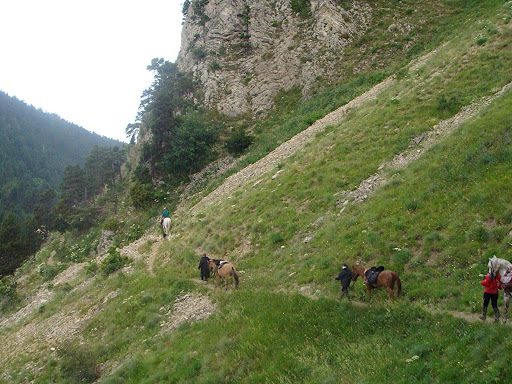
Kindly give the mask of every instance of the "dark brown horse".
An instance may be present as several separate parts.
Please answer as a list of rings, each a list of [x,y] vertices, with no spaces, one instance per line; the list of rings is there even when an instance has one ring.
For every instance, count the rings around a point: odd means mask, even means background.
[[[232,276],[235,288],[237,288],[239,283],[239,278],[235,268],[233,264],[229,262],[213,259],[209,259],[209,265],[211,270],[214,271],[214,275],[216,275],[217,283],[219,285],[221,285],[221,279],[225,279],[225,284],[226,290],[228,289],[229,277]]]
[[[359,276],[363,278],[365,283],[364,295],[363,297],[365,300],[366,292],[369,292],[369,296],[371,301],[371,292],[372,288],[385,287],[389,295],[390,300],[393,300],[394,296],[394,290],[395,282],[397,285],[397,297],[400,297],[401,293],[401,282],[398,274],[394,272],[389,270],[385,270],[381,272],[378,276],[377,282],[373,285],[368,282],[366,278],[365,273],[369,268],[365,268],[360,266],[355,265],[352,269],[352,281],[356,281]]]

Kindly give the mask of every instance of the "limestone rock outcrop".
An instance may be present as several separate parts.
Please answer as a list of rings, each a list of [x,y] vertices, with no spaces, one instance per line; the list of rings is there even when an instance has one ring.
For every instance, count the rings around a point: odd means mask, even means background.
[[[190,0],[186,9],[182,33],[181,49],[177,62],[181,71],[192,71],[195,77],[200,80],[204,91],[204,102],[206,106],[215,108],[225,114],[233,116],[248,112],[258,115],[272,108],[274,98],[279,91],[300,86],[305,97],[310,93],[315,83],[321,79],[328,82],[342,75],[343,52],[346,45],[356,37],[366,31],[371,22],[372,12],[370,7],[363,2],[334,0],[302,1],[304,14],[297,12],[297,4],[293,10],[291,0]]]

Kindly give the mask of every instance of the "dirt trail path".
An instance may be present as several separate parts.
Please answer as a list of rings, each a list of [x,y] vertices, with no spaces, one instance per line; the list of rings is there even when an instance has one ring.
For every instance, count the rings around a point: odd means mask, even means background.
[[[447,314],[455,318],[461,319],[469,323],[479,323],[491,325],[495,325],[494,317],[493,313],[491,308],[486,320],[484,321],[479,318],[479,314],[467,312],[449,310],[447,309],[438,309],[431,307],[423,307],[424,310],[433,315]],[[359,307],[367,307],[372,304],[367,302],[362,301],[352,300],[350,304]],[[512,322],[509,315],[509,320],[504,324],[502,316],[499,324],[507,326],[512,326]],[[500,310],[503,310],[503,306],[501,306]]]
[[[348,113],[352,109],[360,107],[369,101],[376,98],[378,94],[395,82],[394,78],[392,75],[363,94],[355,98],[345,105],[330,113],[323,118],[318,120],[311,126],[280,145],[280,146],[263,158],[227,178],[222,185],[198,202],[191,210],[191,214],[196,214],[208,206],[214,204],[227,196],[241,186],[257,180],[260,177],[274,168],[281,162],[303,148],[308,143],[312,141],[317,133],[324,131],[328,126],[339,124]],[[412,62],[409,66],[409,71],[415,70],[422,66],[441,49],[447,44],[444,45],[428,53]]]
[[[374,174],[362,181],[356,190],[343,191],[339,193],[338,207],[342,207],[341,212],[343,212],[345,206],[352,201],[356,203],[364,201],[382,185],[389,180],[388,171],[404,169],[413,162],[417,160],[429,149],[435,144],[448,136],[458,129],[462,124],[474,118],[482,111],[486,108],[496,99],[512,88],[512,82],[507,84],[500,90],[491,96],[484,97],[472,104],[464,107],[454,116],[441,122],[433,127],[433,129],[420,135],[412,140],[411,144],[407,150],[395,156],[391,161],[383,163],[379,167],[380,171]]]
[[[274,168],[281,162],[301,149],[315,138],[316,134],[323,131],[327,126],[339,124],[351,109],[358,108],[367,102],[374,99],[384,90],[394,83],[394,79],[390,77],[345,105],[327,115],[277,148],[262,159],[226,179],[222,185],[200,201],[190,210],[194,214],[224,198],[241,186],[253,182]],[[512,88],[511,82],[492,96],[486,97],[462,109],[457,115],[438,124],[431,130],[414,139],[408,150],[395,156],[394,159],[381,165],[378,172],[363,181],[355,191],[344,191],[340,193],[339,205],[344,208],[350,201],[358,202],[363,201],[388,180],[388,171],[404,168],[416,160],[437,142],[458,129],[460,125],[474,117],[500,96]],[[42,322],[28,323],[23,326],[15,333],[4,339],[4,353],[0,353],[0,357],[5,358],[15,356],[17,349],[32,345],[31,341],[43,337],[59,340],[77,336],[87,320],[95,316],[106,302],[118,293],[114,292],[101,303],[96,303],[83,315],[73,308],[64,309]],[[158,255],[158,249],[162,243],[159,235],[147,234],[136,241],[121,249],[120,253],[134,260],[143,260],[149,273],[154,276],[153,266]],[[197,308],[197,304],[208,304],[208,311],[204,312],[204,317],[216,310],[208,301],[206,296],[198,295],[188,295],[181,299],[174,310],[179,316],[170,311],[167,329],[171,329],[181,322],[202,319],[191,316]],[[55,297],[55,291],[47,289],[45,285],[39,289],[26,306],[15,313],[0,320],[0,329],[19,323]],[[85,263],[72,265],[60,274],[51,282],[53,286],[71,282],[77,279]],[[455,311],[428,309],[430,313],[447,313],[470,322],[481,322],[477,314]],[[413,69],[424,64],[428,58],[437,52],[436,50],[422,57],[409,67]],[[93,279],[87,279],[75,288],[84,291]],[[148,252],[142,252],[140,247],[151,241]],[[366,304],[354,302],[354,306]],[[490,324],[492,319],[486,319]]]
[[[263,158],[227,178],[222,185],[205,197],[191,209],[192,214],[196,214],[204,208],[219,201],[239,187],[257,179],[274,168],[281,162],[303,148],[308,143],[314,139],[316,134],[325,130],[327,126],[338,124],[348,113],[351,109],[359,107],[370,100],[375,99],[380,92],[385,89],[394,82],[393,78],[389,77],[368,91],[354,99],[345,105],[330,113],[290,139],[282,144]]]
[[[134,261],[143,260],[149,273],[152,275],[154,275],[153,265],[158,252],[157,251],[163,240],[161,236],[156,235],[152,234],[146,234],[137,240],[120,249],[119,251],[122,256],[126,256]],[[141,247],[150,242],[150,248],[149,252],[141,252]]]

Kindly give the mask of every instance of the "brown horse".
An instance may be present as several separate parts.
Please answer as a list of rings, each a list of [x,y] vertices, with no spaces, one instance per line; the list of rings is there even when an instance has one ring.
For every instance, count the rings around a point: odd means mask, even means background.
[[[390,300],[393,300],[394,296],[394,289],[395,281],[397,284],[397,297],[400,297],[401,293],[401,282],[398,274],[394,272],[389,270],[385,270],[381,272],[378,276],[377,282],[373,285],[368,282],[366,278],[365,273],[369,268],[365,268],[360,266],[355,265],[352,269],[352,281],[356,281],[359,276],[363,278],[365,283],[365,286],[363,299],[365,299],[367,290],[369,292],[369,296],[371,301],[371,292],[372,288],[385,287],[389,295]]]
[[[214,271],[214,275],[216,275],[217,283],[219,285],[221,285],[221,279],[225,279],[225,285],[227,291],[230,277],[231,275],[233,279],[233,284],[236,289],[239,284],[239,278],[235,268],[233,264],[229,262],[213,259],[209,259],[209,265],[211,270]]]

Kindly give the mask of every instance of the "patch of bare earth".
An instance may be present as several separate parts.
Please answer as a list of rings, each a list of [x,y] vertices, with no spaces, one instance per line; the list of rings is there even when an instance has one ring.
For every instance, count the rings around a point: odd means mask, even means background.
[[[211,301],[207,295],[191,292],[177,298],[171,310],[167,311],[166,318],[161,324],[161,328],[160,335],[170,332],[185,323],[191,323],[207,319],[212,314],[217,311],[216,305]]]
[[[351,109],[359,107],[368,101],[376,98],[379,93],[390,85],[394,80],[390,77],[363,94],[357,97],[345,105],[330,113],[323,118],[318,120],[307,129],[299,133],[287,141],[283,143],[273,151],[255,163],[248,166],[226,179],[223,184],[204,198],[191,209],[192,214],[196,214],[206,207],[219,201],[227,196],[240,186],[245,185],[256,180],[274,168],[281,162],[292,155],[314,139],[317,133],[324,131],[326,127],[337,124],[346,116]]]
[[[219,201],[228,196],[236,189],[251,182],[253,182],[274,168],[281,162],[295,153],[314,139],[317,134],[323,131],[329,126],[340,124],[350,110],[361,107],[367,102],[376,98],[378,94],[394,83],[394,77],[389,77],[363,94],[355,98],[345,105],[330,113],[323,118],[318,120],[308,128],[280,145],[280,146],[263,158],[227,178],[224,183],[200,201],[191,209],[191,213],[196,214],[206,207]],[[441,47],[417,59],[409,67],[409,71],[415,70],[422,66],[443,47]],[[236,162],[224,165],[223,173]],[[369,183],[380,184],[382,180],[377,180]]]
[[[160,245],[162,241],[166,241],[160,236],[154,235],[145,235],[140,238],[139,239],[120,249],[119,250],[120,254],[127,257],[131,260],[136,261],[143,259],[144,262],[148,271],[152,275],[154,275],[153,265],[156,257],[158,253],[157,250]],[[141,252],[141,247],[150,242],[151,244],[149,254],[145,254],[144,252]],[[127,270],[131,269],[131,267],[128,267]]]
[[[55,293],[55,289],[50,290],[45,286],[41,286],[34,296],[30,298],[27,305],[8,317],[3,318],[0,322],[0,330],[6,326],[15,324],[25,318],[54,297]],[[71,282],[71,281],[75,280],[85,263],[71,264],[69,267],[58,275],[51,281],[51,285],[55,288],[62,284]]]
[[[508,83],[502,89],[491,96],[484,97],[472,104],[462,108],[460,112],[448,119],[442,121],[431,130],[424,133],[413,139],[408,150],[396,155],[391,161],[381,164],[377,173],[372,175],[361,182],[357,189],[348,191],[343,191],[339,193],[338,205],[341,214],[350,202],[358,203],[364,201],[380,187],[389,180],[388,171],[403,169],[413,162],[417,160],[429,149],[435,144],[448,136],[460,127],[464,123],[472,119],[492,103],[492,101],[499,97],[512,88],[512,83]]]

